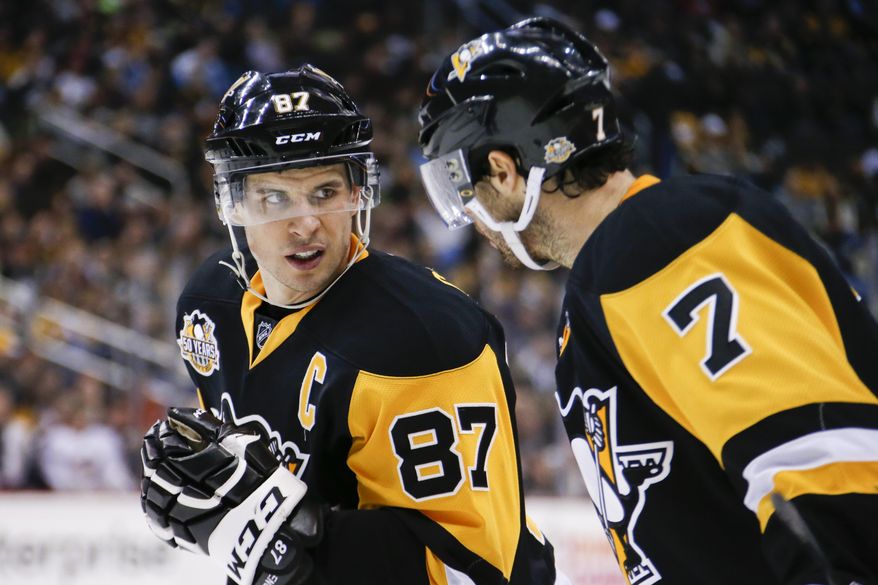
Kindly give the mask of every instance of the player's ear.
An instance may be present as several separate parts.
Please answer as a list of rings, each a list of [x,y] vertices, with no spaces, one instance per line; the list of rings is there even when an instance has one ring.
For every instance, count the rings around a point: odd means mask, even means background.
[[[514,191],[517,182],[519,178],[515,162],[509,154],[500,150],[491,150],[488,155],[489,180],[494,189],[501,193]]]
[[[359,202],[363,188],[357,185],[352,185],[350,189],[349,200],[350,203],[355,204]]]
[[[350,216],[353,217],[358,213],[357,207],[360,201],[361,196],[363,187],[356,185],[351,184],[348,200],[351,205],[352,209],[349,213]]]

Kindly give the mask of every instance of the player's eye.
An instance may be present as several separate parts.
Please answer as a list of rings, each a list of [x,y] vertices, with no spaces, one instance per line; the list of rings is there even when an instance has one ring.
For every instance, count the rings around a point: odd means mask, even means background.
[[[289,202],[290,198],[288,193],[281,191],[272,191],[264,194],[261,200],[261,204],[268,206],[275,206],[284,205]]]
[[[335,188],[325,187],[324,188],[318,189],[315,193],[315,198],[319,200],[328,200],[334,197],[338,192]]]

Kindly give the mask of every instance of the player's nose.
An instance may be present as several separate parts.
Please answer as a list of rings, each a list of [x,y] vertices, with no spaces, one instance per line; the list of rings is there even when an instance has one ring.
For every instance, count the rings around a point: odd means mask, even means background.
[[[315,215],[302,215],[304,216],[294,217],[289,220],[287,225],[289,233],[301,237],[308,237],[314,234],[319,228],[321,224],[319,218]]]

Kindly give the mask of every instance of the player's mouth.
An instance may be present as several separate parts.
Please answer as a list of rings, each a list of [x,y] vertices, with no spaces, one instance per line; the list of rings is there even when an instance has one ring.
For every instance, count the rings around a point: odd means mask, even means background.
[[[317,248],[313,249],[302,250],[285,256],[285,257],[289,265],[299,270],[310,270],[316,267],[321,261],[325,251],[322,249]]]

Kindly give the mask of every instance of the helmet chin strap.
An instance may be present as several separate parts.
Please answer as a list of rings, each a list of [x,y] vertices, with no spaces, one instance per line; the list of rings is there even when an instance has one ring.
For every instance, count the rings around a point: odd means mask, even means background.
[[[533,259],[525,248],[519,235],[530,223],[534,215],[539,202],[545,169],[540,167],[531,167],[527,179],[524,203],[518,220],[514,222],[510,221],[498,222],[493,217],[478,200],[474,198],[465,205],[470,210],[491,230],[500,233],[515,256],[522,264],[531,269],[546,271],[555,269],[559,266],[556,262],[550,261],[540,264]]]
[[[358,210],[356,223],[360,244],[359,249],[352,256],[345,267],[337,277],[318,294],[304,302],[286,305],[274,302],[254,289],[250,283],[251,278],[247,273],[244,257],[240,250],[234,233],[232,224],[226,216],[225,223],[228,229],[233,250],[232,257],[234,265],[222,260],[218,263],[230,269],[241,287],[261,300],[272,305],[285,309],[298,310],[314,304],[320,300],[341,278],[353,265],[365,255],[369,241],[372,201],[371,187],[365,187],[369,191],[366,195],[367,202],[365,208]],[[361,221],[361,213],[365,213],[365,221]]]

